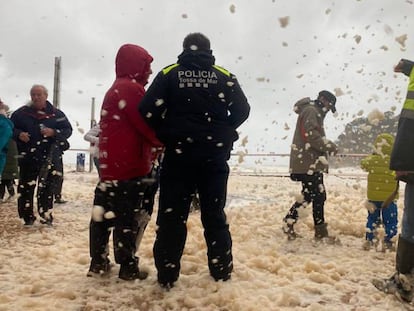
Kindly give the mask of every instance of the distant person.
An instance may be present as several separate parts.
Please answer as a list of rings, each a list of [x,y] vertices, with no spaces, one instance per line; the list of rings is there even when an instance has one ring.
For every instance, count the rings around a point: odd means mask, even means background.
[[[155,202],[155,197],[159,187],[159,177],[162,159],[163,155],[162,152],[162,148],[157,148],[154,155],[152,162],[152,167],[150,173],[146,177],[151,181],[148,186],[144,193],[143,201],[142,205],[145,210],[151,215],[153,211],[153,207]]]
[[[375,138],[374,147],[374,153],[366,157],[361,160],[361,168],[368,172],[367,196],[370,209],[368,212],[366,227],[366,240],[362,248],[368,250],[378,243],[382,242],[385,248],[391,250],[394,248],[392,238],[397,234],[398,228],[398,210],[395,200],[391,201],[388,206],[383,206],[384,202],[388,199],[395,189],[397,184],[395,177],[395,172],[389,169],[391,151],[394,143],[394,137],[390,134],[386,133],[382,133]],[[377,241],[374,244],[374,240],[380,238],[375,234],[381,225],[384,225],[385,233],[384,241]],[[398,197],[393,198],[397,199]]]
[[[406,301],[412,302],[414,294],[414,286],[413,282],[414,276],[414,191],[414,137],[413,133],[414,127],[414,62],[402,58],[393,70],[402,73],[409,77],[408,92],[399,118],[398,129],[391,155],[390,164],[390,169],[396,171],[397,178],[401,181],[406,182],[405,186],[404,207],[402,221],[401,233],[399,237],[396,255],[396,272],[388,279],[380,279],[373,280],[373,284],[379,289],[387,293],[396,294]]]
[[[100,132],[101,132],[99,123],[96,123],[84,136],[84,140],[90,142],[90,153],[92,157],[93,161],[94,164],[99,176],[100,176],[99,163],[99,138]]]
[[[53,154],[52,162],[53,164],[53,169],[51,173],[52,182],[53,188],[54,203],[59,204],[64,204],[68,202],[63,199],[62,195],[64,176],[64,170],[63,157],[64,151],[68,150],[70,146],[67,141],[63,144],[53,146],[57,149]]]
[[[160,286],[168,289],[172,287],[179,277],[181,259],[187,234],[186,221],[188,217],[191,203],[196,190],[199,194],[202,224],[207,245],[208,266],[212,277],[217,281],[226,281],[230,279],[233,268],[232,239],[224,210],[226,198],[229,169],[227,162],[234,143],[238,138],[237,128],[247,119],[250,109],[248,102],[235,76],[225,69],[215,65],[215,59],[210,48],[210,40],[202,33],[191,33],[183,40],[183,51],[178,57],[178,63],[166,67],[159,72],[139,106],[139,110],[148,123],[156,132],[158,137],[165,146],[165,151],[160,174],[160,191],[156,239],[154,245],[154,258]]]
[[[147,187],[144,192],[142,200],[141,207],[147,217],[141,217],[140,231],[138,233],[136,240],[136,248],[139,249],[140,244],[143,237],[144,232],[148,223],[153,212],[154,205],[155,201],[155,197],[157,193],[159,187],[159,183],[161,163],[163,155],[162,152],[162,148],[156,148],[152,162],[152,167],[150,173],[142,180],[147,183]]]
[[[45,86],[36,84],[32,86],[30,91],[31,101],[14,112],[11,117],[15,127],[13,137],[17,144],[19,155],[18,161],[19,165],[19,177],[18,192],[20,195],[18,198],[18,207],[19,217],[23,219],[25,224],[29,226],[33,224],[36,219],[33,212],[34,198],[34,193],[36,186],[36,180],[38,185],[37,194],[37,199],[38,211],[41,223],[52,225],[53,221],[53,196],[52,173],[54,169],[52,160],[54,153],[62,147],[67,144],[67,139],[72,135],[72,128],[70,123],[63,112],[55,107],[47,100],[48,92]]]
[[[0,180],[2,179],[2,175],[6,162],[7,157],[8,145],[10,139],[12,135],[13,129],[13,124],[9,119],[7,116],[8,106],[3,103],[0,98]]]
[[[337,153],[337,146],[331,141],[326,138],[324,127],[324,119],[329,111],[336,112],[336,97],[328,91],[325,90],[320,92],[315,100],[308,98],[304,98],[298,101],[294,106],[294,110],[298,115],[297,121],[290,153],[290,177],[292,181],[301,181],[303,200],[295,202],[284,219],[284,232],[288,235],[288,239],[294,239],[298,236],[294,229],[294,225],[297,221],[299,216],[298,211],[299,208],[305,208],[312,203],[313,216],[315,235],[315,239],[320,240],[329,236],[327,226],[324,215],[324,206],[326,199],[326,192],[323,177],[323,173],[328,171],[328,156]]]
[[[139,258],[135,256],[152,211],[146,210],[143,204],[144,194],[154,180],[149,180],[147,176],[150,172],[155,158],[154,148],[161,146],[153,131],[146,124],[138,112],[137,107],[145,93],[145,86],[151,73],[151,63],[153,59],[146,50],[137,45],[125,44],[118,51],[115,62],[116,79],[104,98],[101,110],[99,145],[99,161],[100,181],[95,190],[94,206],[90,223],[90,250],[91,262],[87,276],[103,275],[109,273],[111,266],[108,256],[108,244],[111,228],[113,228],[114,250],[115,260],[120,266],[118,277],[124,280],[146,279],[148,273],[139,269]]]

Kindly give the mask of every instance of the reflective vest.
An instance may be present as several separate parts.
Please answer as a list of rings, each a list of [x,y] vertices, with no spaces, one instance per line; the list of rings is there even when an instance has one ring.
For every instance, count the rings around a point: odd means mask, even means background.
[[[401,112],[401,117],[402,117],[410,119],[414,119],[414,71],[412,68],[411,72],[409,82],[406,99],[404,103],[403,108]]]

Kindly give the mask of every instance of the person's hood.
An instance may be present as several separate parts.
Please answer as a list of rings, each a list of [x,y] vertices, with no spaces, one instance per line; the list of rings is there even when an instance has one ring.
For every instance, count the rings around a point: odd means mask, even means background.
[[[147,80],[149,75],[150,65],[154,58],[143,48],[137,45],[129,44],[125,44],[120,47],[117,54],[115,63],[116,67],[116,78],[128,78],[136,80],[140,84],[144,85],[148,82]]]
[[[325,116],[329,110],[325,109],[324,108],[321,103],[317,100],[312,100],[308,97],[305,97],[296,102],[293,109],[297,114],[300,114],[304,108],[310,105],[314,106],[316,108],[320,111],[321,114]]]
[[[311,105],[311,99],[309,97],[305,97],[296,102],[293,109],[297,114],[300,114],[304,107],[309,105],[310,103]]]
[[[375,138],[374,147],[375,153],[383,156],[392,154],[391,153],[394,142],[394,138],[391,134],[385,133],[383,133],[378,135],[376,139]]]

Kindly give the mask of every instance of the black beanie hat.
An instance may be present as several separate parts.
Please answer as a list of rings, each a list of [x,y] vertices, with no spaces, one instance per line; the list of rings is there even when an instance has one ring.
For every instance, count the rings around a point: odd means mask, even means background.
[[[318,97],[323,97],[330,102],[331,106],[331,110],[334,114],[336,111],[336,106],[335,108],[336,101],[336,97],[330,92],[326,90],[324,90],[319,92]]]
[[[410,76],[410,74],[414,65],[414,62],[411,61],[406,59],[401,59],[402,65],[402,71],[406,76]]]

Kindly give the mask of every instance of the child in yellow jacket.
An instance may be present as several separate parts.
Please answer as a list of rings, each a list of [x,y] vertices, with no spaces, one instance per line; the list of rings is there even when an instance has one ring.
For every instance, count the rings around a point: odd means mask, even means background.
[[[384,244],[385,248],[393,249],[393,245],[392,238],[397,234],[398,218],[397,206],[394,200],[386,207],[382,207],[383,202],[391,195],[396,188],[397,182],[395,178],[395,172],[389,169],[390,156],[394,141],[394,137],[386,132],[378,135],[374,143],[374,153],[361,160],[361,168],[368,172],[367,196],[369,203],[372,208],[369,208],[366,227],[366,240],[363,246],[364,249],[369,250],[374,244],[374,240],[377,238],[374,233],[381,224],[381,217],[385,231]]]

